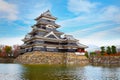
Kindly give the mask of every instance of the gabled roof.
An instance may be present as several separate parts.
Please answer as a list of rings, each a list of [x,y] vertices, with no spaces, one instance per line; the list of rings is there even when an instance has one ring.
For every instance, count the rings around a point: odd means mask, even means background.
[[[59,39],[53,32],[52,30],[51,32],[45,35],[44,37],[50,37],[48,36],[52,35],[57,39]]]
[[[47,24],[55,26],[57,28],[59,28],[61,26],[55,23],[56,22],[48,21],[43,19],[39,19],[39,23],[42,24]]]
[[[38,20],[42,17],[44,17],[56,20],[57,18],[51,15],[51,13],[48,9],[47,11],[43,13],[38,17],[34,20]]]
[[[50,11],[48,9],[47,11],[42,14],[42,15],[47,16],[52,16]]]

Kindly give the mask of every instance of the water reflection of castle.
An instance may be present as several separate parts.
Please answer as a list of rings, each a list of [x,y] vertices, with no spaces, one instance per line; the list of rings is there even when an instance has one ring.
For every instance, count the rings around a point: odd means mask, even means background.
[[[37,22],[36,24],[32,26],[33,30],[25,36],[24,40],[23,38],[24,43],[21,47],[21,53],[36,51],[43,51],[58,52],[84,52],[84,49],[88,47],[87,46],[79,43],[77,39],[73,38],[73,36],[71,35],[64,35],[64,38],[61,37],[61,35],[65,34],[63,33],[58,31],[57,28],[58,28],[61,26],[55,23],[55,22],[57,18],[51,15],[50,11],[49,10],[45,12],[35,19]]]

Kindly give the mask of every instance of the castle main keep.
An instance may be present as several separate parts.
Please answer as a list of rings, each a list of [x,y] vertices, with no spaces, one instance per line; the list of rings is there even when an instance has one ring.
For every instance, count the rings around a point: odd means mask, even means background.
[[[35,23],[32,27],[32,31],[27,34],[23,40],[24,43],[25,44],[21,45],[21,53],[31,52],[34,51],[38,51],[53,52],[77,52],[81,53],[85,51],[84,49],[88,47],[87,46],[80,43],[79,44],[79,40],[75,39],[72,35],[65,35],[64,33],[57,30],[60,27],[62,27],[54,22],[58,19],[56,17],[52,16],[52,15],[49,10],[47,11],[43,13],[35,19],[36,21],[36,25]],[[64,35],[64,37],[61,37],[61,35]]]

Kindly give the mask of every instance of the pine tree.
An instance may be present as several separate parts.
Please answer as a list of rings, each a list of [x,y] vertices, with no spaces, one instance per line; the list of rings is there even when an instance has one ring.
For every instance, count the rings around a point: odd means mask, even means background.
[[[117,53],[116,48],[117,47],[113,45],[111,48],[112,48],[112,52],[113,54]]]
[[[109,45],[107,48],[107,52],[106,50],[107,54],[109,54],[110,56],[111,52],[111,47]]]
[[[105,47],[103,45],[101,48],[101,54],[103,55],[105,52]]]

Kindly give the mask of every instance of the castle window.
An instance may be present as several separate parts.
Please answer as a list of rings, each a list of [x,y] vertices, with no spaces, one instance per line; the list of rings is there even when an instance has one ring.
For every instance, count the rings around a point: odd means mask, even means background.
[[[46,27],[42,27],[42,29],[46,29]]]
[[[46,21],[50,22],[52,21],[48,20]]]

